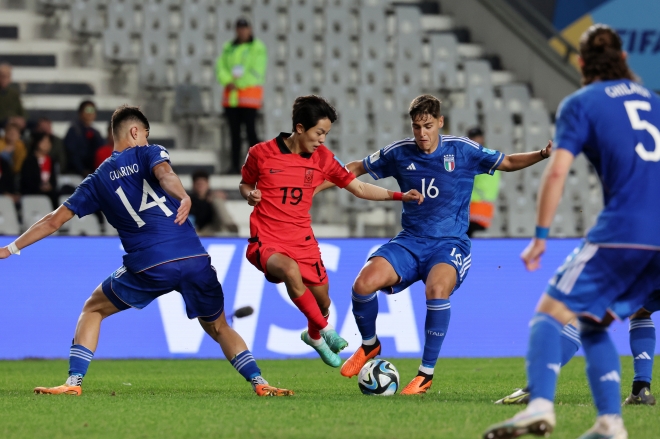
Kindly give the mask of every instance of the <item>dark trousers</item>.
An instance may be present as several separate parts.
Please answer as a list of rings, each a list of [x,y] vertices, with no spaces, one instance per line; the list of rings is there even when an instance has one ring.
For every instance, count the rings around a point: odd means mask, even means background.
[[[257,110],[253,108],[242,108],[238,107],[232,108],[225,107],[225,116],[229,126],[231,138],[231,166],[230,173],[235,174],[240,174],[242,164],[245,154],[242,150],[241,137],[241,128],[244,124],[248,141],[250,147],[260,142],[257,137],[255,124],[256,122]]]
[[[472,238],[473,234],[478,231],[483,231],[487,229],[480,224],[474,222],[470,222],[467,234],[469,238]]]

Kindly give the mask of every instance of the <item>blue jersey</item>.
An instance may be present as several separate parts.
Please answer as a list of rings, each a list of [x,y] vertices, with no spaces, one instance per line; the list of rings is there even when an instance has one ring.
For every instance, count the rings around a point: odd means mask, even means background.
[[[660,249],[660,231],[658,224],[660,213],[660,98],[642,86],[630,80],[617,80],[592,83],[569,96],[560,104],[556,126],[556,148],[566,149],[574,155],[583,152],[599,174],[603,188],[604,208],[599,216],[596,224],[587,234],[588,241],[603,245]]]
[[[116,151],[79,185],[75,192],[64,204],[81,218],[97,211],[101,210],[111,225],[116,228],[126,254],[123,259],[126,267],[133,272],[139,272],[164,262],[207,254],[189,220],[180,226],[174,223],[179,202],[164,191],[152,173],[153,167],[165,161],[169,162],[169,154],[163,147],[156,145],[129,148],[121,152]]]
[[[438,148],[432,154],[426,154],[420,151],[414,139],[408,138],[394,143],[363,159],[364,167],[374,179],[378,179],[392,176],[396,179],[402,191],[406,192],[414,188],[424,195],[425,199],[421,205],[414,203],[403,204],[402,223],[404,231],[417,237],[446,238],[452,237],[467,239],[466,233],[469,225],[469,207],[475,176],[484,173],[492,174],[503,160],[505,154],[485,148],[470,139],[445,135],[440,137]]]

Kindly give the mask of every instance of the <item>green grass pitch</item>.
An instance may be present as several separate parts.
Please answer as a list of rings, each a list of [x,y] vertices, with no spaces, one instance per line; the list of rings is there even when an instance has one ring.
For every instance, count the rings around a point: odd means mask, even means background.
[[[66,378],[67,361],[0,361],[0,437],[5,438],[235,438],[478,438],[489,424],[500,421],[516,413],[518,407],[494,406],[492,402],[524,384],[524,359],[439,359],[432,390],[425,396],[366,397],[359,392],[355,379],[342,378],[337,370],[324,365],[318,360],[260,361],[262,372],[271,383],[296,390],[296,395],[288,398],[258,398],[225,360],[148,360],[94,361],[86,378],[82,397],[39,395],[32,394],[32,387],[59,385]],[[557,397],[558,426],[552,438],[574,439],[592,425],[595,414],[584,372],[584,359],[576,358],[560,374]],[[631,438],[660,438],[660,407],[624,407],[624,418]],[[397,359],[392,361],[399,370],[403,386],[414,376],[419,361]],[[622,393],[627,396],[633,375],[631,357],[623,357]]]

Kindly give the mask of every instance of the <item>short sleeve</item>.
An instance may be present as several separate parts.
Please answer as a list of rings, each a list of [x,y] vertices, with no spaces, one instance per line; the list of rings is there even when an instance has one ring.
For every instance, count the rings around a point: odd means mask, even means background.
[[[159,145],[150,145],[145,148],[145,152],[143,158],[146,162],[145,164],[151,172],[155,166],[163,162],[167,162],[170,163],[170,157],[168,151],[163,147]]]
[[[94,179],[97,178],[97,174],[91,174],[77,187],[75,191],[64,203],[65,206],[70,209],[80,218],[100,210],[100,205],[95,194],[94,185]]]
[[[468,156],[470,160],[471,168],[474,169],[476,174],[486,174],[493,175],[498,166],[499,166],[506,155],[501,152],[484,147],[475,142],[469,141],[470,146],[466,146],[466,151],[468,151]]]
[[[243,182],[253,185],[257,183],[259,174],[258,161],[257,151],[253,145],[248,151],[245,162],[242,168],[241,173]]]
[[[391,151],[386,152],[388,147],[386,147],[380,150],[363,159],[363,168],[376,180],[389,177],[394,175],[393,154]]]
[[[588,121],[583,111],[581,103],[576,96],[569,96],[559,106],[556,124],[555,144],[557,148],[566,149],[574,155],[578,155],[582,151],[583,147],[587,140],[589,129]]]
[[[329,151],[328,152],[329,157],[325,162],[323,168],[326,180],[330,181],[340,188],[344,188],[356,178],[354,174],[348,170],[344,164],[335,156]]]

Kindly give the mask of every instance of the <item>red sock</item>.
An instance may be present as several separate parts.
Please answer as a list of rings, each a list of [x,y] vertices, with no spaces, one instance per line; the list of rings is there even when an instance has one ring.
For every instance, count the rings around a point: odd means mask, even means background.
[[[308,321],[308,333],[312,339],[313,339],[317,340],[321,338],[320,330],[327,325],[329,314],[328,312],[328,316],[324,316],[325,325],[323,327],[319,327],[310,321]]]
[[[303,295],[297,298],[292,299],[293,303],[298,307],[308,320],[308,333],[312,339],[319,339],[320,335],[319,331],[327,325],[327,323],[321,312],[316,300],[310,290],[308,288]]]

